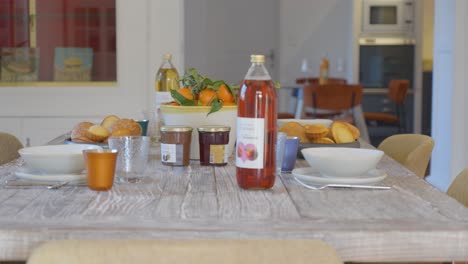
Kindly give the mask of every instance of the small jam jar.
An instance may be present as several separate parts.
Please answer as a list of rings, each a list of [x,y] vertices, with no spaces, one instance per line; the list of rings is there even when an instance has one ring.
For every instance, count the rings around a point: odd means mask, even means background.
[[[186,126],[163,126],[160,128],[161,136],[160,134],[161,150],[161,158],[162,164],[166,165],[175,166],[188,166],[190,162],[190,149],[192,133],[192,127]]]
[[[199,138],[200,160],[200,165],[207,165],[222,166],[226,165],[229,157],[228,149],[230,126],[216,126],[212,125],[210,126],[202,126],[198,128]]]

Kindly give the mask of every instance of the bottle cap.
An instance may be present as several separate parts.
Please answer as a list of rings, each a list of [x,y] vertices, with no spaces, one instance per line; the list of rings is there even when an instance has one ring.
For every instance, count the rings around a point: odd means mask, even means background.
[[[172,54],[164,54],[164,59],[169,60],[172,58]]]
[[[254,63],[264,63],[265,61],[265,56],[263,55],[251,55],[251,62]]]

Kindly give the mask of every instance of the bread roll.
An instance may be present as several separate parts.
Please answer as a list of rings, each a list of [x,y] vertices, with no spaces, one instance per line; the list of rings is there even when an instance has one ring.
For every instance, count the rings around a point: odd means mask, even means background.
[[[311,140],[317,139],[325,137],[328,133],[329,131],[328,127],[322,124],[313,124],[305,126],[305,132],[307,137]]]
[[[121,119],[115,115],[107,115],[102,121],[100,125],[105,128],[110,132],[111,128],[112,125],[119,120]]]
[[[356,141],[360,136],[360,132],[358,128],[353,125],[349,123],[345,122],[345,123],[351,131],[353,135],[353,137]]]
[[[141,136],[142,129],[140,125],[135,121],[132,119],[123,118],[116,121],[110,128],[111,135],[112,134],[113,134],[117,131],[122,129],[126,129],[130,132],[130,136]]]
[[[87,138],[88,138],[95,142],[101,142],[108,138],[109,134],[108,130],[104,127],[99,125],[94,125],[88,128],[85,133]]]
[[[334,141],[337,143],[349,143],[355,141],[355,140],[352,133],[350,128],[347,126],[345,122],[338,121],[334,121],[331,126],[331,132],[333,136]]]
[[[279,132],[283,132],[287,134],[290,137],[299,137],[301,143],[306,143],[309,141],[306,135],[305,131],[305,127],[303,127],[300,123],[296,122],[288,122],[284,124],[278,129]]]
[[[93,142],[94,141],[86,136],[87,131],[90,127],[94,125],[93,123],[89,122],[80,122],[72,129],[71,138],[72,141],[76,142],[89,143]]]

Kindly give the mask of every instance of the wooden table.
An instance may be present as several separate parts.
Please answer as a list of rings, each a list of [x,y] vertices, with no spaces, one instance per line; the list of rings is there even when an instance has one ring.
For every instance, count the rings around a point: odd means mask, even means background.
[[[193,161],[189,167],[169,167],[161,165],[157,151],[154,147],[145,184],[116,184],[109,192],[96,192],[82,186],[66,186],[54,191],[43,188],[25,189],[5,189],[0,186],[0,260],[25,260],[36,246],[45,241],[60,239],[109,239],[130,238],[139,239],[184,238],[305,238],[320,239],[334,246],[344,261],[419,261],[468,260],[468,209],[413,174],[386,156],[377,166],[390,174],[381,184],[392,186],[392,190],[327,189],[319,191],[312,191],[299,186],[288,173],[278,177],[274,188],[264,191],[245,191],[237,186],[233,162],[224,167],[204,167]],[[19,159],[0,168],[0,180],[4,180],[24,162]],[[307,166],[301,159],[296,166]]]

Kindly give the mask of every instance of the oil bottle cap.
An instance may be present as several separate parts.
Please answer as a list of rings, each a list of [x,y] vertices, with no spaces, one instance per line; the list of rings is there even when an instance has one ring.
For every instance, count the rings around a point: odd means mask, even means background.
[[[251,62],[254,63],[264,63],[265,61],[265,56],[263,55],[251,55]]]
[[[164,59],[168,60],[172,59],[172,54],[164,54]]]

